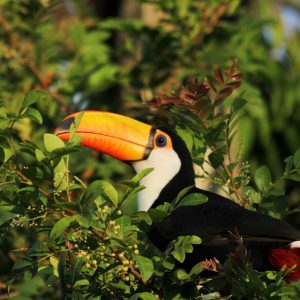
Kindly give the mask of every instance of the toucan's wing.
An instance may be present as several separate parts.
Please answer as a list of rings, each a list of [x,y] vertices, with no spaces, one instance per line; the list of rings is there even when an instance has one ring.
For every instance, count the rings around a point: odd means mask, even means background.
[[[163,248],[169,242],[181,235],[199,235],[207,244],[219,244],[226,243],[226,240],[230,237],[230,233],[237,233],[242,236],[244,240],[260,241],[265,242],[284,242],[288,243],[296,240],[300,240],[300,231],[288,224],[282,221],[254,211],[247,210],[230,200],[215,194],[197,189],[192,191],[205,194],[209,200],[204,204],[197,206],[186,206],[178,208],[162,221],[155,225],[150,235],[151,239],[157,239],[156,243],[162,244]]]

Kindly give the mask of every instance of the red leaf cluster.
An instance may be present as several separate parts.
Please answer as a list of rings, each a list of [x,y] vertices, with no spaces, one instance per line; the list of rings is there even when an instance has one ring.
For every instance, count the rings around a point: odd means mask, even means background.
[[[238,72],[237,63],[235,60],[229,69],[227,69],[222,75],[222,71],[219,68],[214,71],[215,78],[215,83],[208,79],[201,83],[198,79],[188,80],[186,84],[181,87],[178,92],[174,92],[170,95],[165,94],[161,94],[155,99],[149,102],[148,105],[153,108],[165,106],[183,106],[189,109],[194,113],[202,117],[207,115],[212,111],[215,106],[219,104],[235,90],[240,87],[243,74]]]

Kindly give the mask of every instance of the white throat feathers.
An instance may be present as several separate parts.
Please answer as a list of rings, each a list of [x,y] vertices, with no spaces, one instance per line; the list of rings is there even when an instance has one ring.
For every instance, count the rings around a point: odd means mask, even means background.
[[[147,159],[141,161],[133,162],[132,164],[134,168],[137,173],[145,169],[150,168],[154,168],[154,170],[140,181],[140,184],[146,188],[138,193],[138,211],[148,211],[152,205],[159,196],[160,193],[163,189],[174,177],[179,171],[181,166],[181,162],[176,152],[172,149],[153,149]],[[174,199],[165,199],[170,201]]]

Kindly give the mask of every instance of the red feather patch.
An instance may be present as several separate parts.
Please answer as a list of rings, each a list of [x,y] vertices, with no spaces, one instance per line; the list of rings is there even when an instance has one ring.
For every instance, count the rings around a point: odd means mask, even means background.
[[[268,257],[269,261],[272,266],[278,270],[285,266],[286,270],[288,270],[296,265],[296,267],[287,274],[287,280],[291,282],[292,282],[296,281],[300,279],[300,252],[298,248],[293,248],[295,249],[272,249]]]

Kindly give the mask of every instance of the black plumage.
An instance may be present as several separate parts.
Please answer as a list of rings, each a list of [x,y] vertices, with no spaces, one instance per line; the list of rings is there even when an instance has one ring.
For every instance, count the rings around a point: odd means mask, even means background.
[[[271,267],[268,261],[267,256],[271,249],[278,248],[288,248],[289,244],[296,240],[300,240],[300,232],[296,229],[282,220],[276,219],[258,212],[248,210],[228,199],[213,193],[193,187],[188,193],[202,193],[208,197],[208,201],[202,205],[180,207],[175,210],[168,216],[160,222],[154,225],[149,235],[150,239],[162,250],[166,248],[167,244],[179,236],[184,235],[196,235],[202,238],[202,244],[195,247],[193,253],[188,256],[184,264],[188,268],[205,259],[215,257],[223,263],[228,257],[228,254],[236,249],[239,244],[239,240],[233,237],[238,233],[241,236],[246,247],[250,254],[250,260],[255,268],[261,270]],[[173,148],[177,153],[181,161],[181,168],[177,174],[161,192],[158,198],[154,203],[152,208],[168,201],[172,201],[183,188],[195,184],[195,177],[192,160],[188,150],[183,141],[176,134],[164,129],[164,132],[168,133],[172,140]]]

